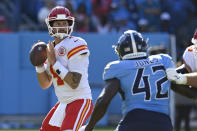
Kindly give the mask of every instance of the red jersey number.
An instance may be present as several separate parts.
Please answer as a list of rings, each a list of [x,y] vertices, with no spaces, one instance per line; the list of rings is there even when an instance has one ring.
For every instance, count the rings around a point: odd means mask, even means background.
[[[57,73],[53,70],[52,65],[50,67],[50,71],[55,79],[56,77],[57,79],[57,85],[59,86],[64,85],[64,81],[59,77]]]

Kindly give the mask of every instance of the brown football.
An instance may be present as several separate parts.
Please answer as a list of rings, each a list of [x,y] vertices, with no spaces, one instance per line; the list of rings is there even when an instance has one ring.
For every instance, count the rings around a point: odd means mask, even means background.
[[[34,44],[31,49],[29,53],[30,57],[31,64],[34,66],[38,66],[42,64],[46,61],[47,57],[47,53],[46,50],[47,46],[46,43],[42,42],[37,42],[39,43]]]

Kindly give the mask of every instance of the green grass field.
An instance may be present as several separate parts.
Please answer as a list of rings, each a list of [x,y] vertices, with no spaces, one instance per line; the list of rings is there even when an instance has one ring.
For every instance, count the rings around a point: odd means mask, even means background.
[[[26,130],[22,129],[18,130],[19,129],[15,130],[14,129],[12,130],[0,130],[1,131],[40,131],[38,130]],[[113,129],[96,129],[93,131],[113,131]]]
[[[8,129],[1,130],[0,128],[0,131],[40,131],[35,129],[30,130],[26,129],[18,129],[6,130]],[[93,131],[113,131],[115,129],[109,128],[97,128]]]
[[[6,129],[2,130],[0,128],[0,131],[40,131],[35,129],[34,130],[32,129],[33,130],[24,129],[20,129],[14,130],[16,129],[8,130],[7,129],[5,130]],[[94,129],[94,131],[112,131],[115,129],[113,128],[98,128]],[[196,127],[195,129],[191,129],[191,131],[197,131]],[[181,131],[186,131],[182,129]]]
[[[39,131],[39,129],[8,129],[10,130],[6,129],[2,129],[2,130],[0,128],[0,131],[35,131]],[[116,128],[115,127],[113,128],[109,127],[105,128],[103,127],[101,128],[95,128],[94,131],[112,131]]]
[[[40,131],[38,130],[26,130],[22,129],[18,130],[19,129],[15,130],[14,129],[12,130],[0,130],[1,131]],[[96,129],[93,131],[113,131],[113,129]]]

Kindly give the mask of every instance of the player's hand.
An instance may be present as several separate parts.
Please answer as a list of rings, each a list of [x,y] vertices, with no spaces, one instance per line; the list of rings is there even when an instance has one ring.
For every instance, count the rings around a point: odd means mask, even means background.
[[[184,74],[178,73],[177,72],[175,68],[169,68],[165,70],[167,71],[166,72],[168,80],[170,80],[170,81],[175,83],[178,84],[186,84],[187,83],[187,79],[186,76],[182,75]]]
[[[43,64],[36,66],[39,67],[43,67],[44,66],[44,62]]]
[[[53,44],[53,42],[49,41],[48,47],[47,50],[47,56],[49,63],[53,66],[54,65],[56,61],[55,50]]]

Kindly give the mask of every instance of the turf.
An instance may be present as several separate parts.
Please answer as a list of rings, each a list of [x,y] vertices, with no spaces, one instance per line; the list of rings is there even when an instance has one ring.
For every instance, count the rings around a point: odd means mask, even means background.
[[[39,131],[39,129],[35,130],[37,129],[28,129],[30,130],[26,129],[8,129],[10,130],[6,129],[0,129],[0,131]],[[97,128],[95,129],[93,130],[95,131],[114,131],[115,128]],[[195,129],[191,129],[191,131],[197,131],[196,127]],[[185,131],[183,128],[181,131]]]
[[[0,128],[0,131],[39,131],[39,129],[35,130],[37,129],[31,129],[33,130],[27,129],[8,129],[10,130],[6,129],[2,130],[4,129],[1,130]],[[107,129],[103,128],[99,129],[101,128],[97,129],[94,129],[94,131],[113,131],[115,129],[109,128],[105,128]]]

